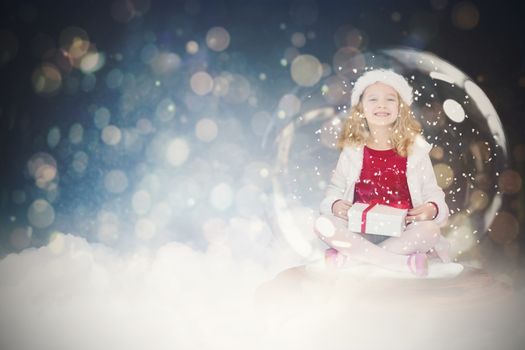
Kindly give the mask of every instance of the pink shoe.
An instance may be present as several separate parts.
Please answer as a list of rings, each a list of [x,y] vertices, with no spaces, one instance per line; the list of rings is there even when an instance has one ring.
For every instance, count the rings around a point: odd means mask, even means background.
[[[331,268],[337,269],[341,268],[345,265],[347,258],[344,254],[340,254],[337,250],[333,248],[330,248],[325,251],[325,261],[327,266]]]
[[[427,257],[425,253],[414,253],[409,255],[407,260],[407,264],[411,272],[417,276],[418,277],[424,277],[428,275],[428,266]]]
[[[440,235],[440,237],[437,243],[436,244],[433,248],[433,250],[443,263],[449,263],[451,262],[450,253],[450,243],[444,237]]]

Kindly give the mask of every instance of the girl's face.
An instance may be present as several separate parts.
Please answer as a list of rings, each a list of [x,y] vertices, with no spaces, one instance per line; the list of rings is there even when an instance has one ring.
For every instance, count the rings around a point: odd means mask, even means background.
[[[393,124],[398,116],[399,112],[399,98],[396,90],[388,85],[378,82],[367,87],[363,93],[362,100],[363,112],[369,126],[388,126]]]

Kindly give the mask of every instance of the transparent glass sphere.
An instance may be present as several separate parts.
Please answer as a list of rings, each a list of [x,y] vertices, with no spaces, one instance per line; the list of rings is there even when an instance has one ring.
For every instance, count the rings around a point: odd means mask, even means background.
[[[275,224],[284,240],[300,255],[305,258],[318,257],[324,246],[313,232],[313,223],[318,214],[318,209],[340,153],[336,146],[343,120],[347,117],[350,107],[350,97],[354,81],[367,70],[379,68],[392,69],[405,77],[413,88],[414,101],[411,107],[417,120],[421,123],[425,139],[434,146],[430,154],[438,183],[444,190],[451,214],[447,225],[442,228],[442,233],[452,244],[452,256],[459,257],[475,246],[487,231],[501,205],[502,199],[498,186],[498,176],[504,170],[507,160],[507,145],[501,122],[493,106],[486,95],[474,80],[448,62],[430,53],[401,48],[396,48],[367,53],[355,52],[342,58],[338,56],[334,57],[333,73],[329,74],[313,87],[299,87],[287,96],[285,102],[293,100],[290,95],[295,96],[301,103],[292,110],[282,103],[276,112],[272,130],[268,131],[266,142],[275,146],[275,159],[273,208]],[[290,110],[298,111],[292,114]]]

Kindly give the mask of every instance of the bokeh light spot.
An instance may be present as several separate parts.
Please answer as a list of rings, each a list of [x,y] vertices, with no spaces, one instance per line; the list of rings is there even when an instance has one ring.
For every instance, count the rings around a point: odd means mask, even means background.
[[[168,53],[161,53],[156,56],[151,60],[150,65],[154,73],[159,75],[168,74],[176,70],[180,65],[181,61],[180,57],[176,54],[167,52]]]
[[[298,97],[292,94],[286,94],[280,99],[278,107],[279,111],[283,113],[283,118],[287,117],[291,117],[299,113],[301,106],[301,102]]]
[[[190,151],[189,145],[188,145],[187,141],[181,138],[176,138],[170,142],[167,147],[166,152],[166,158],[169,164],[173,166],[179,166],[185,162],[188,158]]]
[[[363,71],[366,66],[366,61],[363,55],[360,50],[354,47],[350,46],[340,48],[333,57],[332,64],[333,72],[342,77],[347,78],[352,78],[352,80],[357,76],[357,72]],[[347,82],[345,79],[345,86]]]
[[[251,86],[248,80],[244,76],[237,74],[227,74],[226,77],[228,80],[228,87],[227,92],[224,97],[227,102],[235,104],[241,104],[247,100],[251,93]]]
[[[186,45],[186,52],[193,55],[194,54],[196,54],[199,50],[199,46],[197,42],[195,41],[188,41]]]
[[[56,147],[60,141],[61,137],[60,129],[56,126],[50,129],[47,136],[47,142],[48,146],[52,149]]]
[[[151,207],[151,196],[149,192],[145,190],[140,190],[136,192],[135,192],[132,198],[132,207],[136,214],[142,215],[148,213]]]
[[[153,125],[149,119],[143,118],[141,118],[137,121],[136,126],[136,127],[139,133],[143,134],[147,134],[151,133],[155,131],[155,129],[153,126]]]
[[[81,124],[75,123],[70,127],[69,134],[69,141],[73,144],[77,144],[81,143],[83,139],[84,129]]]
[[[291,41],[294,46],[298,48],[303,47],[306,43],[306,38],[304,34],[299,32],[295,32],[297,33],[292,34]]]
[[[107,74],[106,79],[106,84],[108,88],[113,89],[119,88],[121,85],[124,77],[122,72],[119,68],[114,68]]]
[[[334,39],[335,43],[338,48],[359,49],[363,43],[363,34],[357,29],[349,25],[345,25],[338,28],[334,35]],[[352,52],[358,52],[357,50]]]
[[[105,188],[108,192],[115,193],[121,193],[125,191],[128,186],[128,178],[126,174],[121,170],[110,170],[106,175],[104,179],[104,184]]]
[[[491,225],[488,233],[491,238],[496,242],[500,244],[505,244],[515,240],[518,235],[519,231],[519,224],[515,216],[507,212],[498,212]]]
[[[59,39],[59,43],[61,48],[66,52],[70,60],[70,63],[78,67],[78,62],[79,64],[81,58],[88,52],[90,45],[89,37],[87,33],[84,29],[77,27],[68,27],[61,31]]]
[[[452,21],[455,26],[461,29],[468,30],[472,29],[478,25],[480,17],[479,12],[476,6],[472,2],[468,1],[463,1],[456,4],[455,5],[452,11]]]
[[[443,189],[445,189],[449,187],[453,182],[454,178],[454,172],[452,168],[447,164],[443,163],[439,163],[435,165],[434,165],[433,169],[436,176],[438,185]]]
[[[121,141],[122,135],[121,131],[117,126],[113,125],[108,125],[102,129],[101,136],[102,141],[106,144],[112,146],[116,145]]]
[[[322,75],[322,69],[321,64],[318,59],[314,56],[310,55],[299,55],[292,61],[291,68],[291,75],[294,82],[301,86],[312,86],[319,82]]]
[[[195,130],[196,135],[198,139],[204,142],[210,142],[214,140],[217,136],[218,132],[218,126],[214,120],[205,118],[200,120],[196,125]]]
[[[118,216],[111,212],[103,210],[98,213],[97,218],[98,224],[97,231],[97,235],[100,241],[107,243],[111,243],[117,240],[119,234],[120,222]]]
[[[227,95],[229,88],[229,81],[227,77],[223,76],[219,76],[214,78],[213,89],[213,95],[216,96],[223,96]]]
[[[190,85],[193,91],[198,95],[202,96],[207,94],[211,92],[213,88],[213,79],[207,72],[201,71],[193,74],[190,80]]]
[[[229,46],[230,42],[230,35],[226,29],[222,27],[213,27],[207,32],[206,39],[206,43],[209,48],[214,51],[220,52],[225,50]]]
[[[64,235],[58,232],[53,232],[50,236],[49,238],[48,247],[53,254],[58,255],[62,253],[64,251],[65,245]]]
[[[226,183],[221,183],[213,187],[210,194],[210,203],[212,207],[218,210],[223,211],[227,209],[233,204],[234,194],[231,186]]]
[[[31,242],[32,235],[32,231],[30,227],[28,227],[24,228],[18,227],[12,231],[10,236],[9,238],[11,244],[15,249],[20,250],[21,250],[30,246]]]
[[[154,236],[156,232],[156,226],[151,220],[147,219],[140,219],[136,222],[135,227],[135,233],[136,237],[142,240],[149,240],[154,237]]]
[[[498,185],[501,191],[505,194],[516,194],[521,190],[522,186],[522,179],[519,173],[513,170],[507,169],[502,172],[499,177],[498,181]]]
[[[55,93],[59,90],[62,85],[62,76],[59,70],[53,64],[45,63],[40,66],[33,72],[32,79],[32,85],[34,90],[37,94],[46,95],[51,95]]]
[[[271,121],[271,116],[268,112],[264,111],[257,111],[253,116],[251,120],[251,128],[254,133],[255,134],[261,136],[263,135]]]
[[[74,154],[73,158],[72,167],[75,172],[80,173],[84,173],[88,165],[89,161],[89,157],[86,152],[80,151],[79,151]]]
[[[82,72],[87,73],[93,73],[99,70],[104,66],[105,60],[105,55],[101,53],[95,52],[88,52],[82,59],[80,63],[80,68]]]
[[[176,110],[176,106],[172,99],[168,98],[164,98],[166,99],[161,100],[157,106],[156,111],[156,115],[158,119],[164,122],[168,122],[168,121],[172,120],[175,115]]]
[[[111,116],[110,112],[107,108],[103,107],[96,109],[96,111],[94,117],[94,123],[97,128],[102,129],[108,125],[110,121],[110,116]]]
[[[28,171],[30,176],[34,178],[36,185],[40,188],[45,188],[50,182],[54,180],[58,172],[57,167],[57,163],[54,157],[47,153],[43,152],[38,152],[30,158],[27,164]]]
[[[44,199],[35,199],[29,207],[27,213],[27,217],[32,226],[39,228],[46,228],[50,226],[54,222],[55,218],[55,211],[53,207],[49,202]]]
[[[472,192],[472,193],[470,197],[470,205],[469,207],[471,211],[474,211],[483,210],[488,206],[489,202],[489,197],[486,192],[485,192],[481,190],[477,189]]]

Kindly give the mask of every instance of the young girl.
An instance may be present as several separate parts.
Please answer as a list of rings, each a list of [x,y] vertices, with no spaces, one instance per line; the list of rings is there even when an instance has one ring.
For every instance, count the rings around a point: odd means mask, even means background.
[[[421,126],[414,118],[410,109],[412,101],[412,88],[402,76],[390,70],[379,69],[366,72],[357,80],[352,91],[350,116],[345,120],[339,144],[342,151],[324,198],[320,206],[321,215],[315,222],[315,233],[330,247],[325,254],[328,263],[341,266],[348,257],[397,271],[409,271],[419,277],[428,275],[427,252],[433,251],[445,262],[449,262],[449,243],[441,236],[439,225],[444,224],[448,217],[448,209],[443,191],[438,185],[428,153],[432,147],[421,137]],[[406,228],[400,237],[393,237],[350,232],[347,227],[347,212],[354,202],[369,203],[375,200],[379,203],[407,209]]]

